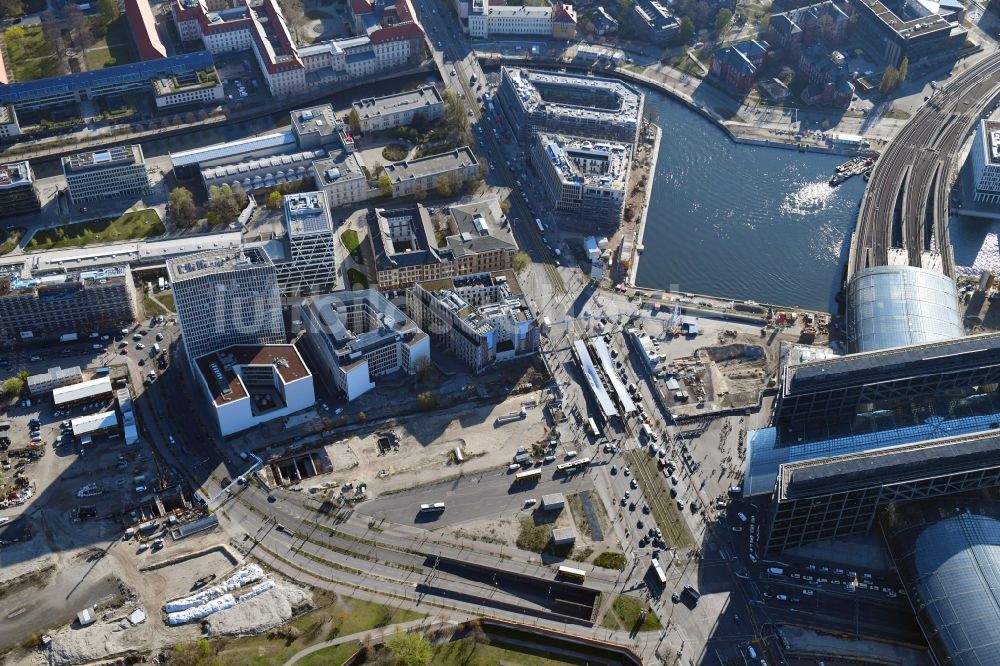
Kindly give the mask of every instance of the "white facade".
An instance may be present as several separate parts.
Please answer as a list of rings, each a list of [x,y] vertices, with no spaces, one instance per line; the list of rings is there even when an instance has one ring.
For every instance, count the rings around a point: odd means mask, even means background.
[[[314,370],[327,384],[328,388],[344,394],[348,400],[353,400],[374,388],[377,377],[400,372],[413,375],[421,364],[430,361],[430,339],[413,322],[394,306],[379,292],[372,290],[338,292],[312,300],[302,310],[301,315],[306,341],[321,366]]]
[[[488,1],[481,4],[475,3],[468,19],[469,33],[471,37],[485,38],[496,35],[551,35],[553,7],[489,5]]]
[[[220,102],[224,99],[223,85],[219,82],[212,86],[195,86],[176,89],[172,89],[169,81],[162,84],[155,84],[155,102],[158,109],[195,103]]]
[[[22,132],[20,127],[15,108],[11,105],[0,105],[0,138],[19,136]]]
[[[324,192],[309,192],[284,196],[285,228],[290,254],[287,260],[276,264],[277,279],[283,296],[323,293],[335,290],[337,285],[337,266],[335,256],[333,226]]]
[[[418,113],[428,121],[435,121],[443,116],[444,105],[442,97],[435,87],[429,85],[413,90],[377,98],[366,98],[353,103],[352,109],[358,116],[361,132],[379,131],[411,124]]]
[[[205,394],[212,403],[217,429],[223,437],[245,431],[256,426],[312,407],[316,400],[312,375],[293,344],[231,347],[198,360],[197,365],[200,371],[195,373]]]
[[[190,362],[204,355],[235,344],[279,344],[285,341],[279,289],[274,265],[264,251],[258,248],[241,248],[233,250],[206,251],[169,260],[167,266],[185,348]]]
[[[979,203],[994,204],[1000,203],[1000,123],[987,120],[982,120],[977,128],[971,152],[973,179],[975,186],[974,200]]]

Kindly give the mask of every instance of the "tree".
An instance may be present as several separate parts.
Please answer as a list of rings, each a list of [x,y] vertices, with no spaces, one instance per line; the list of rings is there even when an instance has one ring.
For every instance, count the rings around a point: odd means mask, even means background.
[[[22,394],[27,382],[19,377],[11,377],[0,383],[0,392],[5,396],[16,397]]]
[[[299,32],[306,22],[304,11],[300,0],[284,0],[278,3],[287,22],[294,36],[298,42]]]
[[[437,397],[432,393],[428,391],[425,391],[418,394],[417,397],[418,408],[422,411],[430,411],[437,407],[438,403]]]
[[[197,210],[194,203],[192,193],[186,188],[182,187],[178,187],[171,190],[167,207],[167,213],[175,225],[182,227],[189,227],[197,220]]]
[[[59,21],[51,10],[46,10],[41,14],[39,22],[45,42],[48,44],[57,57],[64,72],[68,69],[65,49],[62,43],[62,34]]]
[[[97,8],[105,24],[109,24],[117,19],[120,13],[117,0],[98,0]]]
[[[447,90],[443,95],[444,105],[444,116],[445,124],[448,129],[449,140],[453,142],[463,141],[468,142],[470,138],[469,124],[468,119],[467,110],[461,99],[451,90]]]
[[[513,258],[513,267],[516,273],[522,273],[531,263],[531,259],[529,255],[522,251],[518,251]]]
[[[67,3],[63,10],[63,15],[72,43],[81,49],[85,49],[92,45],[93,41],[93,37],[91,33],[86,19],[78,5],[74,3]]]
[[[348,116],[348,122],[352,133],[357,134],[361,132],[361,123],[359,115],[356,108],[352,108],[352,109]]]
[[[25,9],[21,0],[0,0],[0,17],[5,18],[11,18],[24,15]]]
[[[511,202],[507,199],[505,199],[499,203],[501,211],[504,215],[508,215],[511,208]]]
[[[414,364],[414,373],[418,380],[425,381],[431,377],[433,367],[429,359],[425,358],[421,358]]]
[[[419,182],[414,184],[413,192],[414,196],[418,200],[422,200],[426,198],[427,192],[426,186],[421,182]]]
[[[359,422],[365,422],[367,419],[367,415],[364,411],[360,411],[357,417]]]
[[[416,633],[405,633],[397,631],[385,645],[402,666],[428,666],[432,657],[432,649],[429,641],[421,635]]]
[[[679,42],[683,44],[688,42],[692,38],[695,33],[695,24],[689,16],[683,16],[680,21],[679,36]]]
[[[280,191],[276,190],[272,190],[268,196],[266,205],[269,209],[276,210],[281,208],[283,201],[283,197]]]
[[[901,84],[907,79],[908,71],[908,57],[904,57],[897,71],[897,85]]]
[[[441,175],[436,178],[435,183],[436,190],[439,196],[443,198],[449,197],[453,194],[452,185],[449,178],[443,175]]]
[[[227,223],[234,220],[242,209],[232,188],[228,183],[221,186],[212,186],[209,190],[209,195],[208,210],[215,213],[220,223]]]
[[[880,93],[884,95],[893,89],[897,85],[898,79],[898,71],[894,66],[890,64],[886,68],[882,76],[879,89]]]
[[[724,6],[716,13],[714,21],[714,27],[716,32],[721,33],[725,30],[731,21],[733,16],[732,11]]]
[[[634,0],[617,0],[617,15],[621,20],[628,16],[628,12],[631,10],[634,5]]]
[[[25,9],[21,0],[0,0],[0,17],[5,18],[11,18],[24,15]]]
[[[387,174],[383,173],[378,177],[378,187],[382,196],[391,196],[393,193],[393,188],[391,180]]]

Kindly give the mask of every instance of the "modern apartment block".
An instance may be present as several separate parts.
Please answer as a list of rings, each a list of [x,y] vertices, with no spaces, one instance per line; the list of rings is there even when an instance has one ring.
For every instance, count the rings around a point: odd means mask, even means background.
[[[466,274],[498,271],[512,268],[514,256],[518,249],[509,225],[495,198],[449,207],[442,215],[432,218],[427,208],[420,204],[397,209],[371,209],[368,216],[368,238],[374,258],[377,285],[382,292],[406,288],[417,282]]]
[[[540,328],[516,280],[513,271],[503,271],[498,273],[483,273],[426,281],[415,284],[407,292],[407,310],[421,328],[430,335],[435,344],[442,346],[454,354],[474,372],[479,373],[496,363],[507,361],[523,355],[537,352],[540,342]]]
[[[527,141],[538,131],[627,143],[635,150],[640,139],[645,97],[640,89],[618,80],[585,75],[533,70],[522,68],[502,67],[500,83],[497,90],[497,101],[513,127],[518,128],[518,140]]]
[[[418,114],[428,122],[440,119],[444,111],[444,103],[440,93],[434,85],[426,85],[416,89],[382,97],[362,99],[353,103],[352,111],[357,114],[360,124],[360,131],[364,133],[383,130],[411,124]]]
[[[40,212],[40,201],[35,187],[33,173],[27,160],[20,162],[0,165],[0,217],[5,217]]]
[[[578,140],[538,132],[531,153],[531,157],[548,198],[556,209],[571,214],[575,220],[587,222],[600,229],[617,227],[621,221],[630,166],[630,147],[624,144]]]
[[[337,292],[312,299],[301,311],[306,343],[319,363],[313,372],[326,383],[329,389],[344,394],[349,401],[374,388],[378,377],[400,372],[413,375],[421,364],[430,361],[429,337],[375,289]]]
[[[205,355],[233,345],[281,344],[285,342],[280,296],[275,266],[263,249],[255,247],[201,252],[168,260],[167,267],[180,324],[183,342],[190,363]]]
[[[116,146],[98,151],[85,152],[62,158],[62,167],[71,199],[76,203],[146,194],[150,191],[150,182],[141,146],[136,144],[128,146]]]
[[[479,163],[473,151],[466,145],[447,152],[414,159],[395,162],[385,165],[385,172],[392,184],[393,197],[409,196],[421,191],[429,194],[437,185],[438,179],[442,177],[453,180],[457,183],[463,183],[467,178],[480,176]]]
[[[85,331],[118,329],[132,324],[137,318],[139,311],[137,293],[127,264],[88,270],[68,270],[64,268],[50,273],[33,272],[31,259],[26,259],[23,264],[6,264],[6,271],[0,274],[0,284],[7,283],[10,290],[0,290],[0,339],[18,341],[55,339],[65,333]]]
[[[337,267],[335,259],[333,226],[324,192],[308,192],[284,196],[285,236],[265,242],[260,245],[269,255],[275,266],[278,285],[284,297],[331,292],[337,289]]]
[[[972,180],[975,185],[974,200],[980,203],[995,204],[1000,203],[1000,123],[985,119],[978,124],[974,138],[970,156],[972,164]]]
[[[656,0],[636,0],[628,16],[628,23],[636,36],[643,40],[656,45],[665,46],[677,37],[680,31],[680,21],[670,10],[667,5]]]

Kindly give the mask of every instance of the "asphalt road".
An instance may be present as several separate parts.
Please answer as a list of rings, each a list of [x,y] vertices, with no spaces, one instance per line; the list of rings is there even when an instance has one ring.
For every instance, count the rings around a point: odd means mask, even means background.
[[[593,480],[585,472],[569,475],[555,474],[556,463],[543,466],[541,481],[516,483],[513,473],[503,470],[468,476],[452,481],[378,498],[357,506],[358,513],[385,519],[389,522],[431,529],[439,529],[470,521],[515,514],[525,509],[524,500],[534,497],[540,505],[542,495],[560,492],[567,495],[594,488]],[[443,502],[447,505],[444,512],[430,515],[419,513],[420,504]]]

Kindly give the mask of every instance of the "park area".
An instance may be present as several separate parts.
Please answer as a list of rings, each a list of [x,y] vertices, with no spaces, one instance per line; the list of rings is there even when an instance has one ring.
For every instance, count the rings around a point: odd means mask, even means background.
[[[88,70],[93,70],[130,63],[136,60],[128,30],[129,30],[125,15],[121,14],[118,18],[108,24],[104,36],[96,39],[93,45],[88,48],[85,53],[86,66]],[[101,33],[100,29],[94,29],[95,35]]]
[[[165,228],[157,212],[150,208],[137,211],[130,211],[115,219],[106,218],[39,230],[34,233],[25,249],[29,251],[48,250],[87,245],[97,243],[108,243],[138,239],[161,235],[165,232]]]
[[[40,27],[32,26],[16,26],[9,29],[3,35],[5,51],[5,62],[14,81],[21,82],[36,80],[59,74],[59,67],[51,45],[47,43]]]

